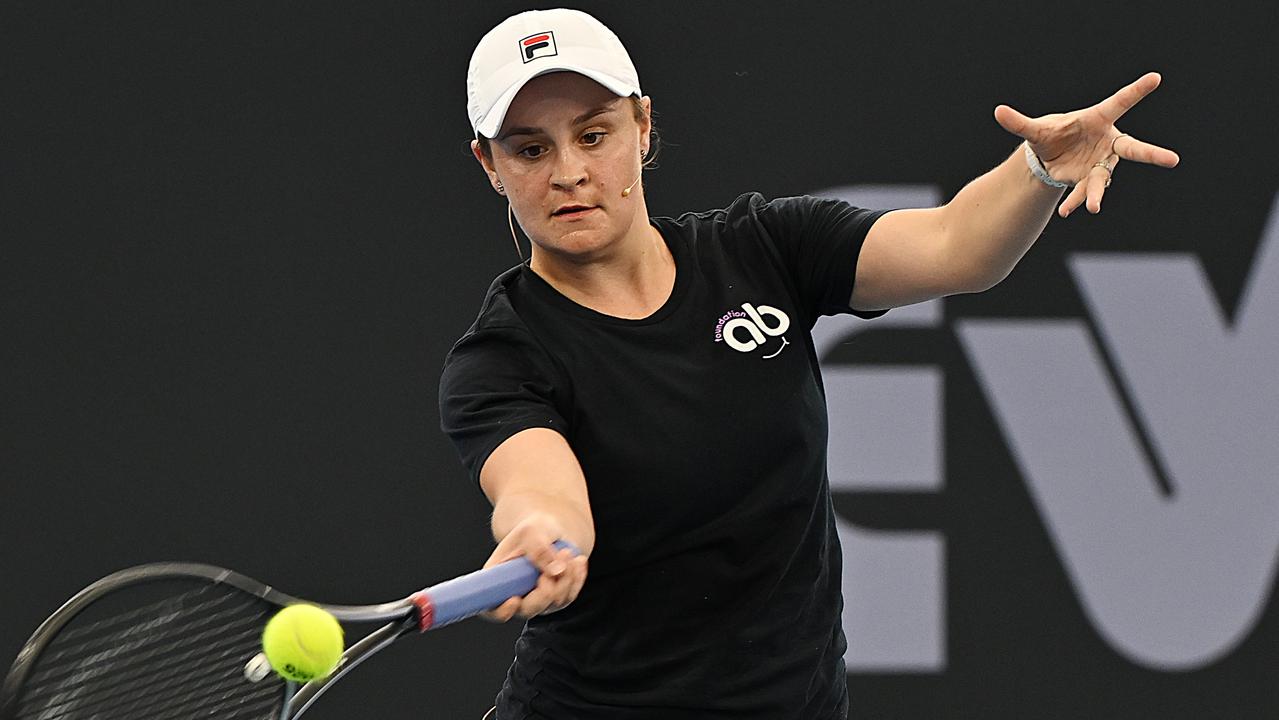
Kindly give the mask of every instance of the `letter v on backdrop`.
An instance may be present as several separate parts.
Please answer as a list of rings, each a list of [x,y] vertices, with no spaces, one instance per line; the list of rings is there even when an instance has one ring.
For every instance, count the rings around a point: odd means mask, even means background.
[[[1079,320],[1008,321],[961,320],[955,328],[1091,622],[1113,648],[1141,666],[1182,671],[1200,667],[1228,653],[1253,629],[1267,603],[1279,554],[1279,199],[1277,195],[1232,323],[1218,304],[1198,259],[1187,254],[1077,254],[1069,262],[1097,329],[1100,346]],[[1162,466],[1170,492],[1161,491],[1156,475]],[[1121,410],[1125,395],[1134,413]]]
[[[1138,665],[1179,672],[1204,666],[1232,651],[1253,630],[1270,597],[1279,549],[1279,195],[1274,201],[1233,319],[1220,308],[1198,259],[1186,254],[1077,253],[1067,259],[1096,331],[1085,319],[955,320],[953,326],[1089,621],[1111,648]],[[849,672],[936,672],[945,669],[945,540],[940,532],[867,530],[840,519],[840,534],[845,546],[845,626]],[[943,367],[866,368],[823,363],[831,421],[830,465],[832,489],[940,492],[944,486]],[[822,193],[868,207],[928,205],[929,186],[855,186]],[[869,325],[845,316],[823,319],[813,331],[819,356]],[[872,325],[940,326],[940,301],[894,311]],[[888,442],[879,427],[896,428]],[[891,452],[906,443],[913,453]]]

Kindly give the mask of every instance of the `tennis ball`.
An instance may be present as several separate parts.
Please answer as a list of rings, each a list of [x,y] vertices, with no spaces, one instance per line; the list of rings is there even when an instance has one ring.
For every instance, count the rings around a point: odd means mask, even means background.
[[[263,650],[272,668],[285,679],[300,682],[326,677],[336,668],[344,648],[343,629],[331,613],[313,605],[297,604],[285,608],[275,614],[267,624],[262,635]]]

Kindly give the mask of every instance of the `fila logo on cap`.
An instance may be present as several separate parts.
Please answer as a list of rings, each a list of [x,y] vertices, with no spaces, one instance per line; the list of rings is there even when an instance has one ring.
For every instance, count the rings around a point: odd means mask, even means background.
[[[520,40],[521,59],[526,63],[536,58],[553,56],[558,55],[553,32],[547,31],[528,36]]]

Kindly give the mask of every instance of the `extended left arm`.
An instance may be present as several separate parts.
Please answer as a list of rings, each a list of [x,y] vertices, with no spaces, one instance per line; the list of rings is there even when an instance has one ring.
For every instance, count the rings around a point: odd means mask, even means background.
[[[1004,278],[1042,232],[1062,191],[1036,178],[1027,162],[1022,145],[1000,165],[969,183],[947,204],[939,208],[899,210],[885,214],[870,228],[860,253],[850,306],[860,310],[886,309],[952,294],[984,291]],[[1096,214],[1116,163],[1122,158],[1171,168],[1179,162],[1176,153],[1122,134],[1113,123],[1159,84],[1160,76],[1151,72],[1093,107],[1068,113],[1029,118],[1002,104],[995,111],[995,119],[1007,130],[1024,138],[1052,178],[1075,185],[1057,211],[1064,218],[1082,204]]]

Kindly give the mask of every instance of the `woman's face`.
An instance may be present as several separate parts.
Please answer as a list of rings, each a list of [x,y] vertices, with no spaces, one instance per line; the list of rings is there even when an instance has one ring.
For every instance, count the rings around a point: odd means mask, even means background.
[[[473,142],[473,150],[496,187],[500,180],[520,225],[540,250],[581,260],[601,257],[641,221],[639,229],[647,231],[648,221],[641,188],[637,185],[627,198],[621,193],[639,177],[650,128],[647,113],[643,123],[636,120],[631,100],[619,97],[587,77],[571,72],[559,72],[536,77],[523,87],[510,106],[501,129],[490,144],[493,153],[490,161]],[[650,100],[643,98],[646,111]]]

